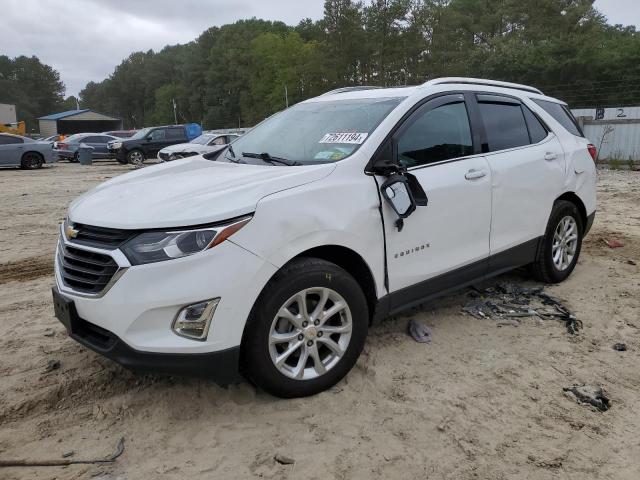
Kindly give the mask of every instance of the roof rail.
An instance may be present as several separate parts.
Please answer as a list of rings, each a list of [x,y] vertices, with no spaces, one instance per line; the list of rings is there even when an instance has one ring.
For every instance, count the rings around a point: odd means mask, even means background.
[[[422,85],[427,86],[445,84],[466,84],[490,86],[520,90],[543,95],[543,92],[537,88],[521,84],[492,80],[472,78],[462,77],[444,77],[427,81]]]
[[[321,95],[322,96],[348,92],[355,91],[366,90],[379,89],[384,87],[376,86],[368,86],[364,85],[362,86],[355,86],[343,87],[329,91]]]

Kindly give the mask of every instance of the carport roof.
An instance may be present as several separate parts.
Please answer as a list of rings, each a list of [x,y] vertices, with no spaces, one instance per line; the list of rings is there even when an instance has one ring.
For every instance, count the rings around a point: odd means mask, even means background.
[[[71,117],[78,116],[88,113],[90,113],[97,118],[91,118],[91,120],[113,120],[115,121],[119,119],[102,114],[94,111],[90,109],[80,109],[78,110],[71,110],[41,117],[38,118],[38,120],[59,120],[66,119]],[[88,120],[89,118],[83,116],[82,120]]]
[[[54,114],[49,115],[37,118],[39,119],[37,120],[57,120],[89,111],[89,109],[82,109],[78,110],[71,110]]]

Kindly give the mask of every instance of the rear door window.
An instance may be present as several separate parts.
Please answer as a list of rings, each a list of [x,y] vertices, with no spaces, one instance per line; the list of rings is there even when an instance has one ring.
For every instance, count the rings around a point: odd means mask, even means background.
[[[479,96],[479,107],[486,134],[488,146],[488,152],[492,152],[514,148],[531,144],[530,143],[529,133],[523,112],[519,103],[507,103],[489,102],[481,101],[482,96]]]
[[[184,129],[180,128],[168,128],[166,132],[166,139],[168,140],[172,140],[181,139],[185,137]]]
[[[567,130],[572,134],[578,136],[583,137],[584,135],[573,115],[566,106],[558,103],[537,99],[532,100],[541,107]]]

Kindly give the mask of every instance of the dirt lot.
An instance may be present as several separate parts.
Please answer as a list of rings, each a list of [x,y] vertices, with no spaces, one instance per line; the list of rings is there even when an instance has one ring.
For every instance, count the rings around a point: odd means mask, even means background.
[[[153,478],[312,478],[547,479],[640,479],[640,308],[640,242],[640,172],[600,172],[599,213],[574,274],[568,281],[545,291],[561,299],[584,323],[584,330],[572,337],[559,321],[523,318],[520,326],[498,327],[495,320],[474,318],[460,313],[470,292],[462,292],[372,327],[363,356],[348,378],[329,391],[312,398],[285,401],[272,398],[245,383],[225,389],[202,381],[136,376],[71,341],[53,315],[50,294],[53,255],[59,223],[70,200],[96,184],[129,168],[106,162],[92,167],[60,164],[37,171],[0,170],[0,459],[21,458],[38,459],[61,458],[64,452],[75,452],[71,458],[101,457],[111,453],[120,437],[126,437],[126,452],[112,465],[0,469],[0,479]],[[576,383],[603,384],[611,399],[611,409],[601,413],[563,396],[562,388]],[[404,332],[409,318],[419,319],[433,328],[432,344],[417,344]],[[523,273],[497,278],[532,285]],[[295,459],[295,464],[283,465],[273,461],[276,453]],[[619,240],[624,247],[610,250],[602,238]],[[616,352],[611,346],[619,341],[627,344],[627,352]]]

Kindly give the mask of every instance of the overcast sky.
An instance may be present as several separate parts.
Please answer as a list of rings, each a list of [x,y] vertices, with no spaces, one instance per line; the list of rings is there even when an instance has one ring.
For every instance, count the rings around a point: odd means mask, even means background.
[[[89,80],[100,81],[109,75],[120,62],[132,52],[151,49],[157,50],[168,44],[185,43],[194,39],[208,27],[233,22],[239,19],[255,17],[282,21],[293,26],[304,18],[320,19],[323,14],[323,0],[66,0],[60,1],[38,0],[0,0],[0,53],[12,57],[21,55],[36,56],[59,71],[67,89],[67,95],[77,95]],[[614,23],[640,25],[640,0],[596,0],[595,5]]]

